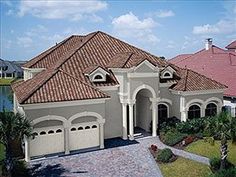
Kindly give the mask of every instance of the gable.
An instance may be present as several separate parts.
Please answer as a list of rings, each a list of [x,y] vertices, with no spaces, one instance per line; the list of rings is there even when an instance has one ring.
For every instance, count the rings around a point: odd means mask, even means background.
[[[139,64],[139,65],[135,67],[134,71],[137,72],[146,73],[150,72],[154,72],[155,71],[156,73],[156,67],[151,63],[147,60],[144,60],[144,61]]]

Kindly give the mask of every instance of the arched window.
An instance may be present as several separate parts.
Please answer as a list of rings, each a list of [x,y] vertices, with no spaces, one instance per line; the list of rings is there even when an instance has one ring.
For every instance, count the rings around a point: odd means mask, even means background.
[[[92,128],[97,128],[97,125],[93,125]]]
[[[170,73],[166,72],[164,75],[164,77],[170,77],[171,76]]]
[[[44,131],[40,132],[40,135],[45,135],[46,133],[47,132]]]
[[[63,130],[60,129],[56,130],[56,133],[61,133],[62,131]]]
[[[101,75],[97,75],[93,78],[96,80],[100,80],[103,79]]]
[[[48,133],[49,134],[53,134],[55,132],[53,130],[49,130]]]
[[[73,127],[72,129],[71,127],[71,131],[76,131],[76,128]]]
[[[90,129],[90,127],[88,126],[86,126],[85,129]]]
[[[216,104],[212,103],[210,103],[206,106],[205,115],[207,117],[211,117],[216,115],[217,113],[217,108]]]
[[[188,119],[199,118],[201,117],[201,108],[197,105],[193,105],[189,107],[188,114]]]
[[[159,104],[158,107],[158,119],[160,124],[166,121],[168,117],[168,107],[164,104]]]
[[[78,130],[83,130],[83,127],[79,127]]]

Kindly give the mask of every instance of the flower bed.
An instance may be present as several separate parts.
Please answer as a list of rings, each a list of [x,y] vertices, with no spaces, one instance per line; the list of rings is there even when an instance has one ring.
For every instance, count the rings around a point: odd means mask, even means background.
[[[158,149],[156,145],[151,145],[151,147],[149,149],[151,153],[155,160],[159,163],[169,163],[175,161],[177,158],[177,156],[173,154],[173,153],[170,149],[166,148],[161,150],[162,149]]]

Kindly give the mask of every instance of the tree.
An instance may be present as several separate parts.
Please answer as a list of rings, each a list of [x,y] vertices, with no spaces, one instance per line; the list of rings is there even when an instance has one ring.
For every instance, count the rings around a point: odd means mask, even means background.
[[[223,112],[221,113],[210,119],[209,118],[208,124],[206,127],[207,130],[208,128],[210,132],[211,131],[213,136],[219,138],[221,141],[220,154],[221,152],[221,162],[220,169],[225,169],[226,164],[226,160],[228,152],[227,140],[230,139],[232,139],[232,143],[235,139],[235,135],[236,129],[235,118],[232,118],[230,114],[226,112]]]
[[[31,122],[24,117],[26,116],[21,115],[18,113],[14,114],[13,112],[8,112],[4,111],[0,113],[0,141],[5,147],[5,154],[4,165],[8,176],[11,176],[14,165],[13,151],[12,142],[15,140],[19,140],[19,141],[23,140],[24,136],[29,137],[33,136]]]

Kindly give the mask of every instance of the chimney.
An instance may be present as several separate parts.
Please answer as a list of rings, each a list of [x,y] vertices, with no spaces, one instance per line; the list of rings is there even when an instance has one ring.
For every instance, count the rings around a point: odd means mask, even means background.
[[[208,50],[212,47],[212,40],[213,42],[212,38],[207,38],[206,41],[205,45],[205,49]]]

